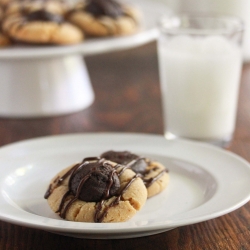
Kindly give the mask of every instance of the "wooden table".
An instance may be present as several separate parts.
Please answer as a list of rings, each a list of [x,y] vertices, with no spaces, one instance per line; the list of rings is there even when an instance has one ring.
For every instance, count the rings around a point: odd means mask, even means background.
[[[157,57],[155,42],[138,48],[88,57],[86,60],[96,97],[95,101],[92,106],[78,113],[56,117],[33,119],[0,119],[0,146],[17,141],[35,137],[68,133],[83,132],[115,131],[122,132],[140,132],[158,134],[163,134],[163,125],[159,84]],[[215,219],[193,225],[177,228],[167,232],[152,236],[131,239],[113,240],[101,240],[79,239],[61,236],[40,230],[23,227],[0,221],[0,249],[37,249],[115,249],[124,250],[134,249],[138,250],[157,249],[181,249],[186,250],[190,249],[213,250],[219,249],[224,250],[245,250],[250,249],[250,202],[231,213]],[[235,138],[228,150],[235,152],[250,162],[250,65],[244,65],[241,85]]]

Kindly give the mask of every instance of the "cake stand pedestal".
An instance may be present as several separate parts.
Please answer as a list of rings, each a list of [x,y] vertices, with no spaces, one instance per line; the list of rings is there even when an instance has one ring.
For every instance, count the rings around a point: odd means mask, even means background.
[[[38,58],[4,59],[0,60],[0,115],[7,117],[29,117],[58,115],[75,112],[83,109],[91,105],[94,99],[94,94],[82,55],[68,55],[66,56],[58,56]]]

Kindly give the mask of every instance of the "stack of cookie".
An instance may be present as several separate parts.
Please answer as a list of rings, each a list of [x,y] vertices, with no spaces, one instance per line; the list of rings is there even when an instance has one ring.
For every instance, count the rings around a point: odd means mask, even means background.
[[[111,151],[107,151],[99,157],[92,157],[86,158],[81,162],[67,168],[63,170],[52,179],[44,197],[48,200],[49,207],[62,218],[70,221],[87,222],[123,222],[128,220],[134,216],[144,205],[148,198],[160,193],[168,185],[169,177],[168,172],[162,164],[126,151],[121,152]]]
[[[10,41],[32,44],[53,44],[57,45],[76,44],[82,42],[85,38],[92,37],[116,36],[132,34],[138,29],[139,23],[139,14],[135,9],[120,3],[115,0],[83,0],[72,7],[64,2],[57,0],[0,0],[0,20],[1,22],[0,45],[4,46],[10,43]]]

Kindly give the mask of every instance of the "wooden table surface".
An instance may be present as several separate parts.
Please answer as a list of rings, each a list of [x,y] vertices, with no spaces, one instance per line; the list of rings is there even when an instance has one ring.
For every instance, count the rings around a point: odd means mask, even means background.
[[[93,105],[83,111],[72,114],[56,117],[33,119],[0,119],[0,146],[13,142],[30,138],[51,135],[80,132],[104,132],[108,131],[115,132],[141,132],[153,134],[163,134],[163,127],[156,47],[155,42],[133,49],[92,56],[85,58],[95,93],[96,97]],[[62,236],[36,229],[28,228],[0,221],[0,249],[73,249],[113,249],[126,250],[133,249],[140,250],[163,249],[181,249],[186,250],[190,249],[213,250],[219,249],[224,250],[245,250],[250,249],[250,203],[247,204],[233,212],[215,219],[193,225],[185,226],[153,236],[129,239],[105,240],[80,239]],[[239,99],[239,105],[235,136],[228,150],[233,152],[250,161],[250,65],[244,64]]]

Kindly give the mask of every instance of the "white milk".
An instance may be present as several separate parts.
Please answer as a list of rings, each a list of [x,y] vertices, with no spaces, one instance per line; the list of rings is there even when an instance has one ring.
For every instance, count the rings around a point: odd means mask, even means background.
[[[164,117],[167,131],[177,136],[197,139],[214,140],[224,138],[231,138],[235,125],[235,120],[237,108],[238,90],[241,71],[241,52],[239,48],[224,38],[218,36],[203,38],[193,38],[186,36],[178,36],[168,40],[159,40],[159,61],[162,92],[163,109],[165,113]]]
[[[250,0],[161,0],[168,4],[170,8],[177,12],[186,12],[184,11],[192,12],[211,13],[215,13],[221,15],[231,15],[239,17],[243,20],[245,25],[245,29],[243,39],[243,55],[245,61],[250,61]]]

